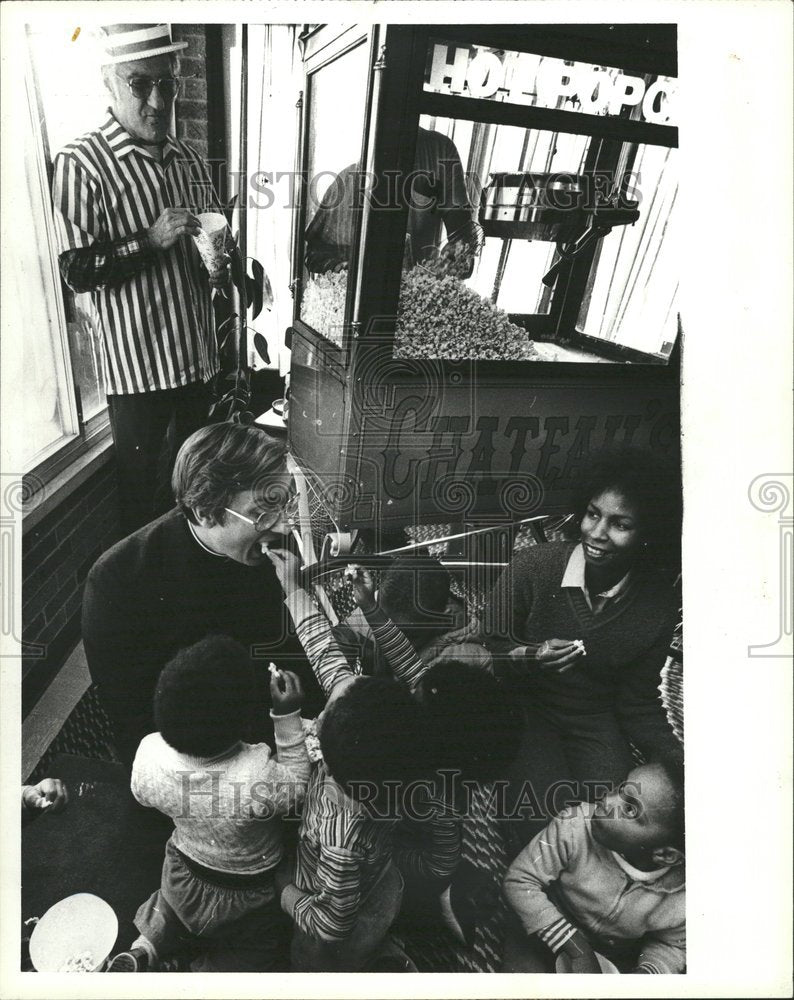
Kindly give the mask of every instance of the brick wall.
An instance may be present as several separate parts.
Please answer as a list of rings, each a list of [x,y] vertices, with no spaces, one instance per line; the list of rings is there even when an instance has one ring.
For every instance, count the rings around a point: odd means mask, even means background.
[[[189,25],[172,25],[172,36],[175,41],[188,41],[188,48],[181,53],[180,74],[185,79],[176,102],[176,124],[177,138],[189,141],[206,161],[209,155],[206,68],[206,26],[202,24]]]
[[[80,637],[82,593],[87,573],[100,554],[120,537],[115,471],[113,464],[109,462],[96,472],[33,528],[22,534],[22,713],[24,718],[49,684]]]

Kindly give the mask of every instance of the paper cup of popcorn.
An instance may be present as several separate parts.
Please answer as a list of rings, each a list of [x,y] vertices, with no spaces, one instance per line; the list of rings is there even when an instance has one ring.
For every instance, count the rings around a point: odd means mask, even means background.
[[[223,267],[226,242],[228,228],[225,217],[219,213],[201,213],[197,217],[201,226],[201,232],[193,238],[202,260],[208,272],[212,273],[219,270]]]

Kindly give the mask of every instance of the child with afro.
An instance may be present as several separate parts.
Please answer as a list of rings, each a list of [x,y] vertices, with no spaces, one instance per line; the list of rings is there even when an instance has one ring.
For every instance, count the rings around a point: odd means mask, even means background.
[[[270,688],[276,753],[265,743],[246,743],[254,721],[252,707],[256,704],[253,666],[246,650],[231,638],[213,634],[176,654],[161,672],[154,695],[154,716],[158,731],[143,738],[133,762],[131,788],[138,802],[173,818],[174,830],[166,846],[160,889],[139,907],[134,923],[141,934],[129,951],[114,957],[108,972],[151,971],[166,957],[179,953],[198,952],[190,967],[194,971],[269,971],[286,967],[289,928],[278,905],[274,872],[284,853],[281,817],[298,809],[304,799],[310,766],[300,714],[303,696],[298,676],[285,670],[271,672]]]
[[[407,656],[428,665],[452,659],[469,663],[486,671],[492,671],[492,657],[481,643],[454,641],[454,637],[462,630],[465,623],[465,608],[462,601],[452,592],[450,572],[436,559],[420,553],[396,558],[381,574],[379,589],[371,596],[378,608],[400,631],[407,642],[402,648]],[[384,643],[370,624],[370,616],[359,606],[340,624],[333,629],[336,640],[351,664],[358,662],[364,675],[399,676],[404,665],[396,655],[393,646]],[[371,577],[367,572],[366,577],[371,590]]]
[[[586,803],[563,810],[513,861],[504,881],[504,894],[521,927],[508,935],[503,971],[600,973],[608,960],[621,972],[672,974],[685,972],[685,875],[684,871],[683,764],[674,757],[635,767],[621,784],[593,805]]]

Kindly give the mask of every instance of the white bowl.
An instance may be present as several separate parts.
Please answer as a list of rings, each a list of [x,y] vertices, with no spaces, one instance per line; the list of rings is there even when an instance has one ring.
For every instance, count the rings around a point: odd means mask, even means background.
[[[118,931],[118,920],[111,906],[98,896],[87,893],[78,893],[63,899],[48,909],[36,925],[31,936],[29,948],[32,964],[38,972],[60,972],[69,960],[89,953],[92,967],[89,971],[97,971],[102,967],[115,943]]]

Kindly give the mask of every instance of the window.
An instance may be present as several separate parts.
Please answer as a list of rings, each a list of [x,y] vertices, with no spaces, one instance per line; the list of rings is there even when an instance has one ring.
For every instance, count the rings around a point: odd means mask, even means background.
[[[365,120],[369,55],[369,45],[364,42],[323,66],[310,76],[308,101],[307,168],[308,185],[305,223],[306,253],[300,310],[300,319],[338,347],[342,347],[349,278],[349,267],[354,241],[356,211],[361,202],[360,159]]]
[[[18,475],[34,472],[44,482],[63,470],[91,443],[107,435],[107,418],[98,329],[89,295],[76,296],[63,286],[59,275],[50,194],[51,155],[66,142],[100,123],[105,107],[96,62],[86,58],[86,46],[55,58],[52,53],[65,50],[60,32],[37,29],[20,38],[14,49],[23,100],[9,103],[10,126],[19,146],[20,156],[7,158],[4,184],[14,197],[7,200],[3,221],[3,239],[10,263],[3,275],[3,351],[4,411],[14,404],[14,423],[21,431],[3,436],[3,465]]]
[[[677,331],[676,298],[678,281],[671,233],[677,186],[676,130],[670,123],[675,110],[676,80],[670,76],[638,76],[610,66],[430,39],[416,153],[417,166],[427,166],[427,147],[440,148],[440,134],[465,177],[463,198],[449,182],[444,190],[443,169],[430,166],[435,199],[424,214],[444,217],[452,202],[460,208],[466,200],[473,228],[453,233],[438,220],[433,254],[426,239],[404,269],[395,347],[396,357],[549,361],[664,363],[671,355]],[[415,240],[421,206],[414,195],[408,217],[407,238]],[[454,116],[442,117],[448,107]]]

